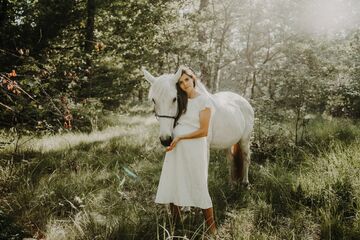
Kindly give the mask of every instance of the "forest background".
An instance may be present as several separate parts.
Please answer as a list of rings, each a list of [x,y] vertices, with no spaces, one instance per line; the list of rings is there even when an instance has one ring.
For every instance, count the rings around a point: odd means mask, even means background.
[[[359,151],[360,85],[360,2],[355,0],[200,0],[196,1],[134,0],[129,1],[109,0],[0,0],[0,121],[1,133],[0,152],[0,239],[21,239],[25,236],[52,239],[92,239],[96,237],[104,239],[159,239],[178,234],[189,238],[203,236],[193,226],[202,225],[198,217],[190,218],[188,226],[177,232],[152,209],[151,197],[156,188],[161,164],[162,148],[153,140],[157,138],[157,125],[152,115],[153,105],[147,98],[149,85],[144,79],[140,68],[144,66],[156,76],[166,73],[174,73],[179,65],[185,64],[193,68],[211,92],[230,90],[246,97],[254,107],[256,118],[252,147],[253,159],[251,179],[255,186],[249,191],[228,186],[224,153],[213,150],[212,155],[213,168],[210,172],[210,181],[218,206],[217,215],[222,226],[221,233],[228,239],[310,238],[315,239],[360,239],[359,206],[360,202],[358,164],[355,160]],[[143,182],[147,174],[154,175],[147,182]],[[109,198],[119,202],[112,206]],[[118,196],[107,196],[114,190]],[[224,182],[216,182],[220,175]],[[149,198],[142,199],[143,193]]]

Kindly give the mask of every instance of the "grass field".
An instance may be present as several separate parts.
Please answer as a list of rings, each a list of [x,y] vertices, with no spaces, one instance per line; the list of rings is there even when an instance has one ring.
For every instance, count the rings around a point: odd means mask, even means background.
[[[107,126],[100,131],[88,134],[78,133],[67,133],[36,138],[26,137],[20,140],[20,150],[14,155],[14,146],[9,145],[2,149],[0,155],[0,239],[22,239],[26,237],[61,240],[76,239],[204,239],[202,213],[196,209],[192,209],[184,214],[185,218],[182,224],[176,228],[170,223],[168,209],[153,203],[161,169],[164,152],[157,139],[157,123],[153,117],[114,116],[106,120]],[[256,125],[250,175],[251,188],[247,190],[238,185],[230,185],[225,150],[212,150],[209,171],[209,185],[219,229],[220,239],[360,239],[360,125],[345,119],[324,120],[315,118],[308,125],[300,145],[294,145],[289,125],[285,124],[280,128],[263,128]]]

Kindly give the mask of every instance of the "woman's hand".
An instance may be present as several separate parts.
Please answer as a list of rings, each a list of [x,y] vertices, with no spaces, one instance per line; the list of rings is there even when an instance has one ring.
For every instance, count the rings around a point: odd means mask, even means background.
[[[180,137],[175,137],[171,143],[170,146],[166,147],[166,152],[170,151],[174,149],[176,145],[181,139]]]

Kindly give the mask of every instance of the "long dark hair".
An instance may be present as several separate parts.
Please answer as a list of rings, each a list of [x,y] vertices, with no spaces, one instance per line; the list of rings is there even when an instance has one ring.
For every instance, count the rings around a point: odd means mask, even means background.
[[[179,81],[176,83],[177,97],[178,111],[175,119],[174,126],[176,125],[178,120],[181,116],[181,115],[186,113],[187,109],[188,99],[187,93],[180,88],[180,86]],[[185,74],[191,78],[192,80],[193,78],[194,87],[196,86],[195,79],[192,75],[190,75],[184,70],[182,70],[182,72],[181,77],[184,73]]]

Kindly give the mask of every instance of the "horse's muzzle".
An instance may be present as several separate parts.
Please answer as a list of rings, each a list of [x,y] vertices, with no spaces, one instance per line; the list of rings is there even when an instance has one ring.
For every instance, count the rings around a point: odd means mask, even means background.
[[[165,139],[160,137],[160,141],[163,146],[165,147],[170,146],[171,142],[172,142],[172,138],[171,137],[165,138]]]

